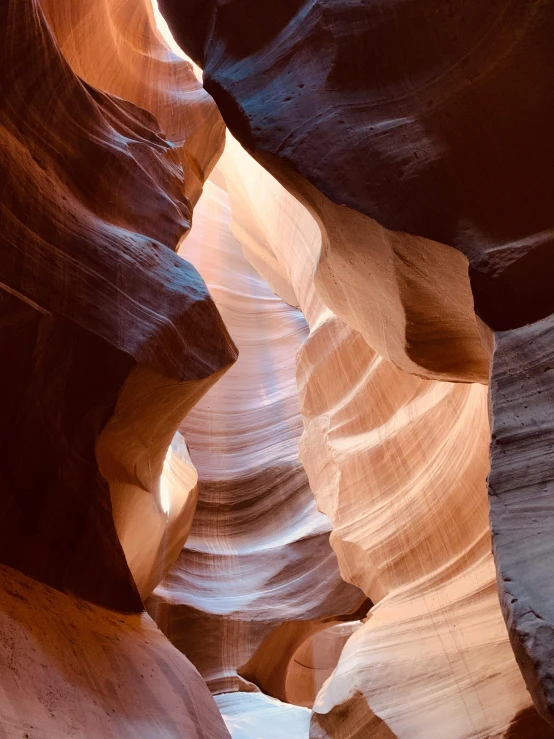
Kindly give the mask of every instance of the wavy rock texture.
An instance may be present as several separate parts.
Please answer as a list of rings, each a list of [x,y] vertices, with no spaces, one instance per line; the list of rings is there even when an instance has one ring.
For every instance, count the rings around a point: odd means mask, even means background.
[[[335,555],[329,545],[330,520],[317,511],[304,471],[298,459],[298,443],[302,428],[295,379],[295,352],[308,334],[303,315],[277,298],[244,258],[239,243],[229,230],[230,209],[224,181],[216,168],[217,182],[208,182],[197,208],[194,227],[179,252],[193,262],[202,274],[241,353],[235,366],[193,409],[181,427],[199,475],[199,502],[189,541],[166,579],[157,588],[147,607],[167,636],[197,667],[214,694],[257,690],[256,685],[276,698],[293,703],[314,701],[316,671],[297,671],[294,657],[300,647],[335,617],[355,612],[365,599],[361,591],[341,580]],[[230,698],[236,736],[264,736],[272,712],[279,712],[279,703],[261,695],[251,698],[246,695]],[[307,726],[306,710],[282,706],[282,710]]]
[[[169,523],[158,498],[161,470],[171,437],[188,409],[235,359],[235,349],[200,276],[193,267],[171,251],[190,224],[190,204],[182,189],[182,172],[177,155],[150,114],[121,99],[97,91],[77,78],[58,50],[39,5],[33,0],[3,2],[0,11],[0,150],[2,178],[0,184],[1,256],[0,265],[2,416],[0,423],[0,561],[48,584],[101,605],[125,611],[142,610],[141,599],[168,565],[166,549],[179,549],[186,526],[179,511]],[[152,536],[151,549],[128,564],[125,555]]]
[[[228,739],[229,735],[211,696],[198,673],[188,660],[170,645],[147,615],[122,616],[61,593],[4,566],[0,566],[0,683],[0,736],[57,739],[64,737],[119,739],[132,736],[147,739]]]
[[[376,604],[361,627],[354,625],[335,670],[315,701],[310,736],[347,739],[367,737],[452,738],[551,736],[551,731],[534,710],[511,651],[498,603],[490,545],[485,478],[488,470],[487,390],[481,384],[457,384],[425,380],[403,372],[374,352],[361,335],[332,313],[319,298],[311,278],[320,252],[320,238],[315,220],[231,139],[220,163],[230,189],[233,212],[232,229],[244,245],[247,254],[276,290],[288,279],[288,295],[303,309],[312,331],[297,355],[297,375],[305,429],[301,444],[301,457],[320,508],[329,515],[334,526],[331,538],[344,578],[358,585]]]
[[[421,42],[404,44],[402,33],[412,34],[414,23],[421,20],[423,38],[442,28],[449,14],[437,4],[437,13],[414,0],[403,5],[397,25],[397,8],[363,0],[286,1],[271,13],[250,0],[204,1],[161,0],[160,6],[181,46],[204,68],[205,87],[215,98],[227,124],[243,145],[313,212],[323,231],[323,248],[316,275],[319,290],[335,313],[363,334],[371,346],[405,370],[433,378],[487,382],[490,346],[486,330],[473,313],[473,300],[467,277],[468,259],[451,247],[458,243],[451,235],[460,211],[451,209],[460,192],[458,170],[448,179],[453,163],[440,158],[448,146],[464,148],[451,156],[468,164],[467,141],[444,142],[443,121],[451,112],[442,108],[462,96],[450,93],[447,73],[442,73],[440,51],[451,46],[446,61],[471,42],[463,33],[479,34],[478,22],[455,26],[456,40],[447,38],[409,65]],[[470,228],[473,212],[463,213],[468,218],[459,230]],[[423,84],[436,73],[436,84]],[[474,200],[480,206],[483,201],[480,192]],[[471,197],[477,189],[471,180]],[[397,29],[405,21],[405,32]],[[412,69],[409,80],[403,73]]]
[[[333,542],[344,577],[360,585],[375,603],[366,624],[348,641],[334,674],[314,705],[313,726],[334,737],[377,736],[386,728],[390,736],[439,739],[445,735],[467,738],[510,735],[512,720],[531,704],[509,645],[498,602],[490,544],[485,486],[488,432],[486,390],[480,385],[436,383],[405,375],[370,351],[364,341],[336,319],[330,319],[314,330],[299,359],[299,377],[307,428],[302,443],[302,457],[319,504],[333,518]],[[333,394],[321,391],[331,377],[335,378]],[[375,726],[366,730],[369,706],[375,717]]]
[[[554,555],[543,531],[527,529],[550,486],[549,394],[527,403],[542,382],[543,349],[532,360],[527,339],[545,335],[541,322],[553,314],[553,194],[549,182],[554,160],[551,126],[554,110],[552,34],[554,30],[554,6],[542,0],[435,2],[375,2],[371,0],[287,0],[271,11],[252,0],[162,0],[161,5],[180,44],[204,69],[206,88],[213,94],[229,127],[246,148],[312,210],[322,230],[323,241],[314,279],[329,307],[386,359],[413,374],[433,379],[487,381],[490,337],[480,318],[499,333],[498,341],[515,352],[513,358],[503,348],[495,360],[492,401],[504,442],[492,444],[492,523],[506,619],[528,685],[540,710],[554,723],[554,666],[541,635],[553,628],[548,588],[537,589],[537,571],[524,565],[540,551],[544,562]],[[500,391],[510,367],[530,384],[518,402],[512,387],[509,402]],[[539,444],[547,459],[537,466],[524,434],[545,439]],[[516,509],[527,524],[521,528],[513,522]],[[520,582],[504,586],[516,568]],[[465,257],[468,261],[473,298],[468,290]],[[510,498],[511,515],[502,505]],[[473,316],[472,299],[480,319]]]
[[[151,0],[102,0],[92,3],[85,0],[40,0],[62,52],[76,74],[94,87],[116,95],[149,111],[156,117],[164,134],[178,149],[183,167],[187,197],[193,205],[198,200],[203,184],[223,150],[224,142],[224,124],[213,100],[204,90],[195,75],[189,62],[177,57],[167,46],[158,31]]]
[[[237,357],[235,348],[199,273],[171,251],[190,228],[192,207],[223,146],[223,124],[212,100],[197,84],[192,67],[169,52],[155,26],[154,10],[147,1],[6,0],[0,8],[1,305],[0,538],[0,650],[4,650],[1,734],[224,737],[229,736],[198,673],[169,646],[146,616],[117,616],[85,601],[127,612],[137,611],[178,555],[176,565],[157,590],[150,607],[164,630],[205,676],[234,739],[301,737],[433,739],[537,739],[553,735],[532,706],[505,634],[495,586],[485,492],[488,431],[486,388],[493,340],[486,323],[496,330],[492,380],[491,520],[501,602],[513,649],[538,710],[554,723],[554,594],[544,574],[550,556],[552,311],[552,91],[554,10],[545,0],[377,3],[373,0],[286,0],[269,9],[255,0],[161,0],[179,41],[205,69],[205,83],[234,133],[276,181],[231,143],[200,205],[198,226],[181,251],[199,264],[244,355],[231,374],[201,399]],[[198,498],[200,503],[188,547],[181,552]],[[296,395],[293,358],[296,351],[302,417]],[[241,254],[240,248],[281,299],[274,296]]]
[[[550,81],[554,68],[550,40],[554,27],[554,8],[542,0],[493,0],[485,4],[472,0],[451,4],[438,0],[377,3],[373,0],[285,0],[271,12],[254,0],[161,0],[160,7],[181,47],[204,68],[206,87],[213,93],[231,130],[245,146],[279,169],[292,188],[298,187],[297,175],[311,183],[333,203],[342,204],[392,230],[405,232],[459,248],[470,260],[477,310],[494,329],[513,328],[546,316],[554,310],[550,290],[554,265],[551,258],[553,194],[548,185],[554,157],[554,144],[550,135],[554,96]],[[365,250],[367,259],[376,246],[368,242]]]

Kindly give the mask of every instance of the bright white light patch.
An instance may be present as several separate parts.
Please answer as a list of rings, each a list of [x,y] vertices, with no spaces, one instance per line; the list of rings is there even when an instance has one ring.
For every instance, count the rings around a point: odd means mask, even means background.
[[[172,453],[171,446],[168,450],[164,463],[160,484],[159,500],[160,506],[165,514],[169,516],[173,494],[173,485],[171,481],[171,475],[170,458]]]

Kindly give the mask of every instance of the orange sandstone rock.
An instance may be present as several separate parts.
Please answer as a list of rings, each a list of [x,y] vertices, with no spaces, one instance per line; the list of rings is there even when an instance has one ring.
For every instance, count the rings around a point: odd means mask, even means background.
[[[128,616],[120,615],[59,592],[7,567],[0,566],[0,692],[0,735],[7,737],[26,737],[36,739],[62,739],[62,737],[116,739],[133,736],[155,739],[166,737],[173,739],[228,739],[229,735],[213,700],[198,673],[188,660],[169,643],[146,614]]]
[[[8,1],[0,9],[0,152],[2,176],[0,183],[0,305],[2,416],[0,423],[0,561],[54,587],[102,605],[125,611],[142,610],[140,595],[153,586],[151,571],[168,566],[166,552],[139,562],[136,570],[125,554],[137,550],[129,538],[159,537],[167,518],[157,498],[163,460],[172,435],[188,408],[236,358],[236,351],[198,272],[172,251],[190,224],[190,202],[183,190],[183,176],[178,157],[151,114],[122,99],[96,90],[79,79],[64,59],[36,0]],[[182,537],[183,525],[169,535]],[[144,505],[153,515],[144,519]]]

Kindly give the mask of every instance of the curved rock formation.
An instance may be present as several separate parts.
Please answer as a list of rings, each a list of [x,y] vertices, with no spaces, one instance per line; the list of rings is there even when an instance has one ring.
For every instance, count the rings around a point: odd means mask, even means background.
[[[447,730],[454,739],[505,735],[516,715],[530,703],[509,646],[497,598],[488,526],[486,488],[488,429],[486,391],[481,385],[437,383],[406,375],[374,354],[360,337],[336,318],[327,319],[312,333],[299,358],[299,376],[306,426],[301,452],[315,496],[333,521],[332,540],[345,578],[360,585],[375,603],[366,624],[347,642],[336,671],[315,702],[313,725],[333,737],[355,737],[360,714],[367,722],[370,708],[375,718],[359,736],[379,736],[385,727],[391,736],[440,739]],[[333,393],[322,392],[333,376]]]
[[[179,41],[204,68],[205,82],[230,127],[256,160],[247,157],[233,138],[199,201],[202,186],[223,148],[224,125],[213,100],[198,84],[192,66],[169,51],[149,0],[6,0],[0,7],[0,349],[2,416],[0,422],[0,686],[0,736],[161,736],[221,739],[229,735],[198,672],[163,639],[146,615],[116,615],[101,606],[133,614],[158,584],[148,607],[171,639],[206,679],[234,739],[394,739],[542,739],[554,735],[530,702],[554,724],[554,592],[545,575],[552,552],[549,533],[552,450],[552,192],[553,6],[544,0],[424,1],[284,0],[270,7],[256,0],[160,0]],[[198,200],[198,223],[180,253],[196,262],[214,293],[214,303],[201,276],[174,251],[187,233]],[[493,423],[489,485],[496,583],[487,515],[489,412]],[[242,350],[242,360],[213,388],[238,355],[215,304]]]
[[[543,560],[552,557],[552,547],[534,527],[537,506],[542,510],[553,464],[547,440],[542,446],[547,456],[537,468],[529,451],[529,438],[550,433],[545,418],[552,410],[548,394],[533,403],[496,395],[508,367],[530,383],[525,400],[542,381],[544,326],[554,311],[552,245],[554,201],[549,181],[554,159],[551,125],[554,113],[552,33],[554,29],[554,6],[542,0],[431,2],[378,3],[373,0],[287,0],[271,12],[253,0],[162,0],[161,6],[179,43],[204,69],[205,86],[215,98],[229,127],[250,152],[313,211],[322,229],[323,242],[315,273],[318,289],[330,308],[385,358],[410,373],[433,379],[487,382],[490,335],[481,320],[500,333],[498,341],[514,350],[512,359],[503,349],[495,361],[492,406],[499,411],[500,444],[495,438],[492,457],[492,523],[505,617],[528,685],[540,710],[554,724],[554,667],[545,643],[553,626],[549,588],[537,588],[537,576],[527,564],[539,549]],[[466,263],[469,267],[473,299],[466,279]],[[531,348],[527,337],[542,338]],[[509,585],[517,570],[519,583]],[[472,299],[480,318],[473,316]]]
[[[554,95],[550,82],[554,69],[550,40],[554,27],[554,9],[544,0],[493,0],[485,4],[468,0],[453,5],[439,0],[377,3],[373,0],[286,0],[270,11],[255,0],[160,0],[159,5],[181,47],[204,69],[205,86],[215,98],[230,129],[244,145],[284,179],[295,192],[307,180],[330,201],[375,220],[388,230],[404,232],[460,249],[468,257],[478,313],[495,329],[510,329],[544,317],[554,310],[549,288],[554,267],[551,255],[553,195],[548,185],[554,157],[551,129]],[[369,239],[364,248],[366,260],[386,247]],[[444,250],[432,245],[438,256]]]
[[[214,694],[261,690],[290,704],[315,693],[313,673],[294,673],[296,651],[317,631],[334,622],[334,617],[355,612],[365,599],[362,592],[341,580],[335,555],[329,545],[330,521],[317,511],[304,470],[298,460],[298,444],[302,429],[295,379],[295,352],[307,335],[307,326],[301,314],[276,297],[243,257],[240,244],[229,230],[230,209],[224,181],[216,168],[215,181],[208,181],[195,213],[195,225],[179,251],[199,268],[241,353],[235,366],[190,412],[181,427],[199,475],[199,502],[188,543],[148,604],[148,609],[168,637],[197,667]],[[243,699],[243,726],[257,720],[250,713],[250,699]],[[260,697],[253,702],[259,707],[280,705]],[[231,701],[238,712],[241,700]],[[265,725],[257,724],[259,737]]]
[[[0,688],[2,695],[0,706],[0,734],[4,737],[41,737],[57,739],[62,737],[116,739],[139,736],[148,739],[163,737],[174,739],[230,739],[213,699],[198,673],[188,660],[170,645],[147,615],[122,616],[60,593],[7,567],[0,566]]]
[[[8,1],[0,7],[0,150],[2,178],[0,184],[1,252],[0,267],[2,400],[0,478],[0,561],[50,585],[96,603],[125,611],[142,610],[139,591],[144,595],[152,585],[152,572],[168,565],[166,552],[147,556],[130,569],[117,533],[135,551],[133,541],[159,537],[167,518],[157,498],[164,457],[172,435],[187,410],[234,360],[236,352],[199,273],[171,251],[190,224],[190,203],[182,189],[182,170],[175,150],[163,136],[153,116],[128,102],[96,90],[78,79],[60,53],[36,0]],[[182,520],[168,535],[182,537]],[[154,515],[145,523],[145,505]]]
[[[199,198],[203,184],[224,149],[224,124],[213,100],[204,90],[194,74],[190,63],[176,56],[160,36],[155,20],[152,0],[103,0],[91,3],[84,0],[40,0],[62,52],[76,74],[94,87],[116,95],[149,111],[156,117],[165,136],[178,148],[184,172],[186,195],[194,205]]]
[[[387,49],[387,22],[394,26],[395,11],[383,9],[380,23],[372,22],[372,3],[367,0],[352,3],[333,0],[311,3],[290,0],[271,13],[246,0],[183,3],[179,0],[164,0],[159,4],[182,47],[204,68],[204,86],[215,98],[227,124],[243,145],[312,211],[321,226],[324,239],[316,276],[319,290],[335,313],[363,334],[371,346],[405,370],[433,378],[487,382],[490,346],[486,330],[473,313],[473,300],[467,277],[467,259],[451,247],[455,240],[438,224],[454,217],[444,212],[447,190],[440,176],[429,185],[427,181],[441,163],[442,145],[418,118],[418,113],[432,115],[432,109],[414,93],[414,102],[394,87],[395,54]],[[370,84],[379,77],[371,55],[390,61],[389,86],[378,92]],[[355,82],[343,57],[358,58],[359,72]],[[438,193],[426,211],[428,190],[436,184]],[[444,18],[431,14],[432,22],[441,24]],[[365,68],[374,77],[362,82]],[[440,93],[435,90],[436,107],[440,109]],[[417,86],[401,78],[400,85]],[[372,38],[380,33],[384,36],[378,43]],[[431,225],[420,229],[420,220]],[[411,34],[413,19],[406,26]],[[401,43],[402,54],[410,52]]]
[[[331,538],[344,578],[358,585],[376,603],[363,624],[347,642],[336,669],[315,701],[310,736],[343,739],[378,737],[424,738],[525,737],[531,726],[520,721],[525,710],[537,736],[549,736],[549,730],[533,710],[510,649],[497,598],[487,516],[488,425],[486,388],[479,384],[457,384],[425,380],[405,373],[375,353],[360,335],[322,304],[311,279],[321,248],[317,225],[300,204],[230,139],[220,165],[229,184],[233,209],[232,230],[244,243],[245,251],[276,291],[288,279],[287,293],[303,309],[312,330],[297,357],[297,375],[305,428],[300,453],[319,506],[334,522]]]

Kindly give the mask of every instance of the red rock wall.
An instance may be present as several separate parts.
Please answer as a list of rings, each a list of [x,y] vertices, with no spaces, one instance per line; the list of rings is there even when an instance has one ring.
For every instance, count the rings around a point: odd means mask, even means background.
[[[107,477],[138,486],[153,497],[165,453],[173,431],[192,402],[235,358],[234,348],[199,273],[172,252],[180,236],[190,227],[191,208],[182,188],[183,177],[179,159],[150,114],[128,102],[96,90],[77,78],[59,51],[37,2],[5,2],[0,11],[0,49],[2,76],[0,130],[3,179],[0,184],[1,248],[3,414],[1,425],[0,486],[2,490],[0,561],[44,582],[97,603],[128,611],[141,610],[141,602],[114,525]],[[116,443],[102,449],[111,471],[102,476],[95,447],[109,420],[126,414],[119,402],[130,395],[141,404],[143,417],[163,412],[164,402],[181,409],[146,447],[139,442],[140,424],[127,413],[126,422],[127,446],[135,452],[123,457]]]

